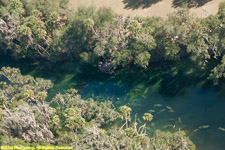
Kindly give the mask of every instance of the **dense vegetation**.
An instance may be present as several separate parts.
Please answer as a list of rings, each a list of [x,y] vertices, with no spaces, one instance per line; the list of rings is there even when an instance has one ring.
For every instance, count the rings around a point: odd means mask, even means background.
[[[153,117],[150,113],[144,113],[142,119],[146,122],[141,125],[141,122],[136,121],[131,121],[131,109],[127,106],[121,106],[118,113],[113,107],[110,101],[101,102],[97,102],[92,99],[84,100],[80,96],[75,89],[70,89],[64,94],[58,94],[49,102],[44,101],[47,96],[47,90],[52,87],[51,81],[38,78],[34,79],[33,77],[21,75],[20,70],[15,68],[3,67],[0,72],[0,78],[5,81],[0,83],[0,145],[25,146],[50,145],[73,146],[74,149],[144,149],[174,149],[191,150],[196,148],[191,141],[186,137],[184,132],[180,131],[173,133],[157,131],[153,137],[148,137],[146,123],[152,121]],[[114,124],[115,120],[119,120],[120,117],[124,122],[121,127]]]
[[[167,19],[156,17],[148,18],[140,17],[120,16],[116,14],[109,8],[102,8],[97,10],[93,7],[81,7],[74,11],[69,9],[67,0],[0,0],[0,55],[11,55],[14,59],[29,58],[34,60],[39,59],[45,59],[52,63],[70,60],[84,63],[88,63],[98,68],[105,73],[113,73],[122,68],[129,67],[136,67],[140,69],[148,69],[149,63],[160,61],[182,61],[182,58],[191,59],[200,69],[204,70],[209,65],[208,61],[215,61],[214,65],[208,78],[213,80],[216,85],[221,77],[225,77],[225,3],[220,3],[218,13],[204,18],[197,18],[190,13],[189,9],[185,7],[180,9],[175,13],[169,15]],[[64,94],[58,94],[50,101],[46,103],[47,92],[52,86],[52,82],[39,78],[35,79],[30,76],[22,76],[19,70],[14,68],[3,68],[0,72],[0,77],[6,81],[0,83],[0,145],[13,145],[17,144],[22,145],[61,145],[72,146],[76,149],[87,149],[91,147],[94,149],[175,149],[195,149],[191,141],[185,136],[184,132],[180,131],[173,133],[166,133],[157,131],[153,137],[147,136],[146,129],[147,131],[146,122],[151,121],[153,116],[148,113],[144,114],[142,118],[146,123],[142,124],[135,120],[131,121],[130,113],[131,109],[126,106],[121,106],[119,110],[113,110],[111,102],[97,102],[92,99],[83,100],[75,89],[70,89]],[[120,117],[125,123],[121,122]]]
[[[99,67],[103,72],[110,73],[122,67],[135,66],[146,69],[151,62],[158,61],[179,61],[182,57],[187,57],[195,62],[202,69],[207,67],[209,60],[216,60],[217,64],[209,76],[209,79],[213,79],[217,84],[219,78],[224,77],[224,67],[225,29],[224,21],[225,17],[225,3],[220,3],[218,12],[215,16],[211,15],[203,19],[194,17],[190,12],[188,8],[179,9],[176,13],[170,14],[166,20],[158,17],[147,18],[139,17],[120,16],[114,13],[108,8],[103,8],[96,10],[92,7],[81,7],[74,12],[68,9],[68,0],[59,0],[55,1],[51,0],[44,1],[12,0],[1,0],[0,14],[1,47],[0,52],[11,55],[17,59],[27,57],[35,59],[40,58],[44,58],[52,61],[75,60],[86,62]]]

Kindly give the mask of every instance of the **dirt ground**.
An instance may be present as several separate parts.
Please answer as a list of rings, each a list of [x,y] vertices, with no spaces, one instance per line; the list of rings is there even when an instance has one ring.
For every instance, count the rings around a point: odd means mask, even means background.
[[[218,4],[221,2],[225,1],[225,0],[70,0],[71,2],[71,7],[75,8],[81,5],[90,6],[88,5],[93,5],[97,7],[97,8],[102,7],[111,7],[116,13],[125,15],[140,16],[160,16],[166,18],[167,14],[171,13],[175,11],[177,7],[180,7],[184,2],[188,2],[188,3],[191,8],[191,12],[193,12],[198,17],[205,17],[210,14],[216,14],[218,10]]]

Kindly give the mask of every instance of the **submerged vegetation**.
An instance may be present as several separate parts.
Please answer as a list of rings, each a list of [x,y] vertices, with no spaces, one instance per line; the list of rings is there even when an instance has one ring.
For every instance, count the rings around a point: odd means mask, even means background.
[[[153,117],[150,113],[145,113],[142,118],[146,122],[144,125],[138,125],[138,121],[132,122],[130,117],[131,109],[127,106],[122,106],[119,108],[119,112],[112,108],[112,103],[108,101],[102,102],[97,102],[92,99],[84,100],[80,96],[75,89],[70,89],[64,94],[57,94],[53,99],[48,102],[45,100],[47,95],[47,90],[52,87],[52,83],[48,80],[44,80],[39,78],[34,79],[33,77],[21,75],[20,70],[15,68],[7,68],[3,67],[0,72],[0,75],[5,77],[11,82],[8,85],[5,81],[1,82],[0,97],[0,117],[1,115],[0,122],[0,144],[3,145],[33,146],[42,145],[50,145],[73,146],[74,149],[138,149],[174,149],[191,150],[196,148],[191,141],[185,135],[184,131],[178,131],[174,133],[166,133],[158,131],[156,133],[153,137],[148,137],[146,133],[147,128],[145,124],[148,122],[152,121]],[[112,123],[120,118],[124,119],[125,123],[120,127]],[[106,130],[106,125],[111,126]]]
[[[68,61],[72,61],[80,63],[86,63],[106,74],[113,74],[124,68],[135,68],[141,70],[148,70],[151,64],[157,62],[180,62],[184,59],[192,62],[195,67],[204,71],[211,67],[213,69],[206,76],[216,84],[220,84],[220,79],[225,77],[225,2],[220,4],[218,13],[204,18],[197,18],[185,7],[170,15],[165,19],[158,17],[140,17],[120,16],[108,8],[101,8],[97,10],[93,7],[81,7],[74,11],[69,9],[67,0],[0,0],[0,55],[7,55],[17,59],[45,60],[53,64]],[[54,145],[71,146],[75,149],[154,149],[192,150],[196,148],[183,131],[169,132],[156,131],[152,136],[147,135],[149,129],[147,124],[154,121],[152,114],[145,112],[142,117],[132,117],[132,109],[126,105],[114,109],[111,101],[100,102],[96,99],[90,98],[83,100],[76,89],[70,89],[63,93],[59,93],[47,101],[48,92],[53,86],[52,81],[22,75],[19,69],[3,67],[0,72],[0,145],[23,145],[27,146],[46,145]],[[133,92],[134,94],[147,93],[148,89],[141,92]],[[142,118],[143,122],[137,121]],[[172,74],[177,74],[175,70]],[[192,69],[187,75],[192,73]]]

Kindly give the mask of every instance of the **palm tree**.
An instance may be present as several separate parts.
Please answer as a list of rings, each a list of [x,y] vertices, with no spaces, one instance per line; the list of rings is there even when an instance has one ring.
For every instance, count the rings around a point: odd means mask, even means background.
[[[119,107],[120,113],[120,115],[121,119],[125,118],[125,122],[121,127],[119,130],[121,130],[126,124],[126,128],[128,128],[128,121],[130,121],[131,117],[130,116],[131,108],[125,105],[126,106],[123,106]]]
[[[149,113],[144,113],[144,115],[142,116],[142,118],[144,121],[147,121],[144,123],[144,125],[141,126],[138,131],[138,133],[140,132],[140,134],[146,134],[146,124],[147,124],[147,122],[150,122],[153,119],[153,115]],[[141,131],[141,132],[140,131]]]
[[[44,103],[44,101],[47,96],[47,92],[39,92],[37,98],[38,96],[38,99]]]
[[[0,89],[2,89],[8,84],[6,82],[0,82]]]
[[[74,132],[77,132],[78,129],[82,129],[85,125],[86,123],[85,119],[81,116],[81,110],[78,108],[67,108],[65,111],[64,117],[65,115],[66,119],[66,124],[65,126],[69,128],[73,134],[75,140],[75,136]]]

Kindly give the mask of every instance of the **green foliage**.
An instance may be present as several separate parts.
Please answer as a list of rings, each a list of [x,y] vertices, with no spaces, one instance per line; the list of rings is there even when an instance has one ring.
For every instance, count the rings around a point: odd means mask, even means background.
[[[47,96],[47,92],[45,91],[43,92],[39,92],[37,95],[37,99],[41,101],[44,101],[45,100]]]
[[[137,55],[134,63],[144,68],[147,68],[151,55],[147,52],[143,52]]]
[[[116,15],[112,10],[113,9],[107,8],[102,7],[98,9],[95,16],[94,17],[95,26],[98,28],[102,26],[105,26],[103,25],[107,22],[111,22]]]
[[[31,142],[33,143],[26,142],[23,140],[9,136],[5,135],[1,135],[0,138],[0,145],[3,146],[16,146],[20,147],[18,146],[30,147],[45,146],[54,146],[52,145],[44,142],[42,143]]]
[[[219,9],[218,14],[220,15],[221,19],[223,19],[224,22],[225,18],[225,2],[221,2],[219,5]]]
[[[2,90],[5,86],[6,88],[7,83],[5,82],[0,82],[0,87]]]
[[[213,68],[213,69],[210,74],[208,78],[214,81],[214,84],[217,85],[219,84],[219,80],[221,77],[225,77],[225,57],[224,55],[221,61],[221,64],[220,64]]]
[[[86,63],[95,64],[98,59],[96,57],[93,53],[89,52],[84,52],[80,54],[80,57],[82,61]]]
[[[9,8],[11,13],[13,10],[16,10],[21,16],[24,12],[23,5],[21,1],[19,0],[11,0],[11,4],[10,2],[9,6],[10,4]]]
[[[25,99],[26,98],[30,98],[34,96],[34,92],[31,90],[29,89],[25,91],[24,94]]]
[[[111,108],[112,102],[108,101],[102,102],[95,102],[93,99],[83,100],[79,94],[77,94],[77,91],[71,90],[69,90],[67,94],[63,95],[59,94],[54,97],[51,102],[51,103],[56,104],[59,106],[57,110],[59,116],[65,116],[63,117],[59,117],[66,119],[65,117],[70,117],[74,118],[79,117],[79,119],[82,123],[83,119],[81,118],[85,118],[86,122],[91,122],[89,121],[95,122],[98,126],[102,126],[117,119],[117,112],[116,112],[112,109]],[[70,116],[69,112],[70,112],[72,116]],[[62,122],[64,122],[63,119]]]
[[[121,118],[128,118],[126,117],[130,116],[131,108],[127,106],[123,106],[119,107],[119,109],[121,114]]]
[[[51,120],[48,122],[49,124],[55,126],[59,125],[60,119],[58,115],[53,115],[55,116],[52,116]]]
[[[88,30],[89,29],[94,26],[95,23],[93,22],[95,21],[89,18],[88,18],[84,20],[84,28],[85,26]]]
[[[18,101],[21,100],[26,102],[42,100],[47,96],[47,90],[52,87],[52,85],[51,81],[38,78],[34,79],[33,77],[29,76],[23,76],[20,72],[20,70],[15,68],[3,67],[0,71],[0,75],[2,75],[6,77],[10,80],[11,83],[8,85],[4,85],[6,86],[2,89],[0,89],[0,91],[3,95],[0,100],[1,100],[1,103],[7,106],[13,104],[12,102]],[[45,97],[43,97],[43,95],[45,92]],[[42,98],[39,97],[42,95]]]
[[[62,27],[66,26],[67,17],[65,11],[64,3],[62,7],[61,4],[68,0],[57,0],[57,2],[52,0],[37,1],[33,0],[29,1],[25,0],[9,0],[9,3],[5,4],[4,2],[4,7],[0,7],[0,14],[4,20],[0,20],[5,23],[2,30],[1,28],[2,41],[4,46],[3,50],[17,58],[32,57],[32,58],[41,57],[49,59],[54,53],[49,49],[52,45],[51,46],[52,37],[56,29],[57,30],[61,30]],[[53,7],[54,11],[50,9]]]
[[[176,150],[180,149],[185,150],[195,150],[195,145],[191,142],[189,138],[185,137],[185,133],[183,131],[179,131],[173,134],[166,132],[156,131],[155,135],[150,141],[150,149],[171,149]]]
[[[36,9],[40,11],[44,16],[48,16],[52,14],[52,13],[59,12],[60,14],[64,13],[65,14],[69,12],[68,6],[69,0],[38,0],[40,1],[32,0],[21,0],[23,4],[24,4],[28,14],[32,12],[32,11]]]
[[[9,3],[1,1],[0,15],[2,19],[1,34],[1,51],[13,55],[16,59],[20,58],[29,57],[36,58],[40,57],[48,59],[54,62],[61,61],[69,59],[74,60],[82,60],[82,62],[89,63],[95,66],[98,66],[100,70],[106,73],[113,73],[119,68],[135,65],[140,67],[146,69],[151,62],[156,61],[178,61],[184,57],[190,58],[196,65],[202,69],[206,68],[209,60],[218,59],[222,58],[224,54],[224,44],[225,46],[224,29],[224,3],[219,4],[219,10],[217,15],[211,15],[203,19],[195,18],[187,7],[178,9],[178,11],[171,14],[164,20],[159,17],[146,18],[144,17],[125,17],[116,15],[110,8],[101,8],[97,10],[93,7],[80,7],[74,12],[67,8],[68,0],[42,0],[38,1],[32,0],[10,0]]]
[[[115,57],[113,61],[112,62],[113,66],[117,66],[122,65],[120,66],[124,67],[130,64],[131,60],[133,59],[132,52],[131,50],[125,50],[121,51],[116,51],[114,55]]]
[[[176,44],[174,42],[168,41],[169,42],[165,42],[163,46],[164,46],[165,51],[164,56],[166,60],[170,60],[177,59],[177,56],[179,58],[180,47]]]
[[[65,125],[66,123],[65,127],[68,127],[70,129],[81,129],[85,126],[85,122],[86,123],[84,118],[81,117],[81,110],[78,108],[67,108],[64,112],[64,114],[63,114],[66,119],[65,120]]]
[[[69,89],[66,94],[57,94],[51,101],[52,106],[43,101],[47,95],[46,90],[51,87],[50,82],[42,79],[35,79],[29,76],[23,76],[18,69],[2,67],[0,74],[8,78],[12,82],[8,85],[6,84],[4,88],[0,89],[1,98],[7,99],[7,103],[4,103],[0,108],[0,144],[2,145],[33,146],[34,147],[38,145],[47,146],[73,146],[74,149],[88,149],[91,147],[95,149],[151,149],[152,145],[158,148],[172,148],[176,150],[177,148],[190,149],[194,149],[194,147],[189,139],[185,137],[184,132],[168,133],[156,133],[156,136],[150,137],[144,134],[145,124],[140,127],[141,133],[136,130],[137,122],[133,127],[128,127],[124,130],[119,130],[114,126],[105,131],[102,126],[108,124],[118,118],[118,113],[111,108],[111,102],[97,102],[92,99],[83,100],[76,89]],[[122,116],[127,120],[130,116],[131,108],[127,106],[121,106],[119,109]],[[150,113],[145,113],[143,117],[144,121],[151,121],[153,117]],[[30,103],[26,99],[42,99],[43,103],[38,102]]]
[[[25,36],[31,36],[32,32],[31,34],[31,29],[28,27],[24,25],[22,25],[18,27],[17,30],[19,33]]]
[[[126,136],[131,137],[133,137],[135,134],[135,132],[133,128],[128,128],[124,130]]]
[[[79,55],[86,62],[87,58],[91,60],[87,63],[92,63],[96,58],[96,56],[92,54],[94,53],[89,53],[93,48],[95,43],[94,36],[96,33],[96,28],[98,28],[102,26],[107,22],[111,22],[111,21],[114,16],[114,14],[111,9],[107,8],[103,8],[96,11],[94,7],[79,7],[76,11],[76,12],[69,16],[69,25],[65,31],[61,36],[59,40],[63,39],[64,43],[64,44],[59,46],[66,51],[65,52],[69,58],[76,59],[80,59]]]
[[[149,113],[144,113],[143,118],[142,116],[143,120],[150,122],[153,118],[153,115]]]
[[[105,70],[104,67],[106,62],[110,64],[114,70],[118,67],[121,66],[125,67],[131,64],[135,64],[141,67],[146,68],[150,60],[150,51],[156,47],[156,41],[152,35],[152,31],[150,27],[144,26],[144,21],[136,19],[129,17],[124,17],[120,16],[113,19],[113,23],[107,23],[96,32],[95,37],[96,43],[93,52],[96,56],[100,58],[99,60],[104,60],[98,63],[101,64],[100,69],[104,71],[108,71],[107,68]]]

